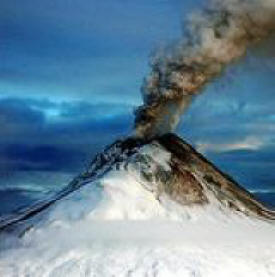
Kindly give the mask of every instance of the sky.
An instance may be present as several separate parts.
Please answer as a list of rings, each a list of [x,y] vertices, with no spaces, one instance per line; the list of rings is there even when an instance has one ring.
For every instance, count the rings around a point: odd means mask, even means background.
[[[95,154],[117,138],[131,133],[133,126],[133,110],[142,103],[140,89],[143,79],[149,71],[150,56],[153,51],[180,38],[185,17],[192,11],[208,4],[202,0],[191,1],[169,0],[107,0],[103,1],[85,0],[76,2],[72,0],[39,1],[2,0],[0,6],[0,174],[0,184],[6,181],[5,177],[15,175],[19,172],[79,173],[89,162]],[[176,132],[184,138],[219,166],[248,188],[255,190],[275,190],[275,114],[274,110],[275,102],[275,55],[271,40],[260,47],[251,49],[241,61],[229,67],[222,78],[217,79],[207,87],[204,93],[196,98],[182,120]]]

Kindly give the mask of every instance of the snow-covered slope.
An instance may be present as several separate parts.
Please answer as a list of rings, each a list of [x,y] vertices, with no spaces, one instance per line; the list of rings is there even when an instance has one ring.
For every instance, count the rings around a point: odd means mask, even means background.
[[[178,276],[182,277],[231,276],[268,277],[275,276],[275,226],[272,220],[273,213],[267,210],[250,195],[203,158],[186,144],[174,136],[167,136],[147,143],[131,140],[118,142],[108,148],[95,159],[88,171],[81,175],[64,191],[57,197],[38,205],[39,209],[34,208],[5,219],[7,223],[0,235],[0,276],[84,276]]]

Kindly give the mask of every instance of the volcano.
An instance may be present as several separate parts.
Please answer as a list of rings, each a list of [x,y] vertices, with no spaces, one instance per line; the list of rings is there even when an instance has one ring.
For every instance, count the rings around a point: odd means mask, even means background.
[[[275,220],[275,212],[268,209],[262,204],[254,198],[254,196],[242,187],[228,175],[219,170],[218,168],[199,153],[190,145],[175,134],[170,133],[153,139],[149,141],[145,141],[140,139],[130,138],[123,140],[119,140],[109,146],[101,153],[99,153],[91,163],[87,171],[81,174],[70,183],[66,188],[50,199],[46,199],[27,209],[20,210],[10,216],[3,218],[0,222],[0,229],[4,229],[26,221],[36,216],[47,208],[76,190],[101,178],[110,171],[118,171],[125,170],[129,172],[128,168],[131,168],[131,174],[137,178],[137,175],[144,189],[149,191],[160,202],[163,195],[167,197],[183,206],[205,206],[211,204],[215,204],[221,209],[230,209],[236,212],[255,217],[271,220]]]
[[[87,169],[55,196],[37,203],[33,206],[16,212],[0,220],[0,276],[91,276],[232,276],[274,276],[275,272],[275,238],[274,212],[268,209],[243,188],[175,134],[167,134],[147,141],[131,138],[117,141],[96,156]]]

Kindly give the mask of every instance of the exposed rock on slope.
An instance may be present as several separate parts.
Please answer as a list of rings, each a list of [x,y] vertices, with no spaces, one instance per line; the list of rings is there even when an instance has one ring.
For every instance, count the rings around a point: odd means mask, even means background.
[[[199,154],[190,146],[175,135],[169,134],[147,142],[136,140],[131,138],[114,143],[97,156],[86,172],[79,176],[66,188],[53,198],[41,202],[27,210],[23,210],[1,221],[0,244],[0,276],[115,276],[158,276],[215,277],[226,276],[275,277],[275,262],[274,257],[275,249],[274,236],[275,238],[274,212],[269,211],[258,202],[251,195]]]
[[[123,141],[118,141],[109,147],[92,162],[91,167],[87,174],[89,176],[94,176],[104,168],[103,172],[114,166],[118,169],[120,164],[127,165],[130,161],[140,165],[139,169],[142,176],[147,180],[149,184],[155,184],[154,192],[157,197],[163,193],[167,194],[174,200],[183,205],[206,205],[213,201],[218,203],[224,208],[231,208],[237,211],[250,215],[263,217],[271,219],[275,219],[275,212],[269,210],[256,200],[253,195],[236,183],[232,178],[221,171],[183,140],[174,134],[167,134],[154,139],[146,143],[143,141],[130,138]],[[171,154],[169,162],[170,168],[167,170],[156,165],[156,162],[148,155],[139,153],[139,149],[145,145],[153,145],[164,148]]]
[[[207,203],[213,201],[217,201],[224,207],[231,208],[249,215],[254,215],[268,218],[275,219],[275,213],[267,209],[259,202],[254,198],[255,197],[239,185],[229,176],[220,171],[220,170],[190,146],[178,137],[172,134],[168,134],[158,138],[158,142],[170,152],[172,153],[171,160],[172,175],[175,180],[173,180],[167,184],[166,192],[170,193],[174,197],[180,197],[182,203],[186,204],[193,203]]]
[[[250,216],[254,216],[272,220],[275,219],[275,212],[268,210],[248,192],[227,175],[222,172],[188,144],[174,134],[167,134],[147,142],[132,138],[118,141],[106,148],[102,153],[98,154],[89,167],[87,171],[80,175],[74,180],[62,191],[54,197],[41,202],[28,209],[19,211],[13,215],[0,219],[0,229],[5,229],[9,227],[15,228],[19,224],[31,222],[40,217],[38,215],[49,207],[69,194],[83,186],[101,178],[108,172],[112,170],[125,170],[130,172],[142,185],[145,189],[150,191],[156,199],[161,202],[162,196],[165,195],[171,199],[184,206],[200,205],[208,205],[212,204],[216,205],[221,209],[232,209]]]

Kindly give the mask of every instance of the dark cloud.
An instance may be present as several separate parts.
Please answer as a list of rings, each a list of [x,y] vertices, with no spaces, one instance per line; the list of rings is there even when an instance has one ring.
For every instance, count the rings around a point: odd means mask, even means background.
[[[83,156],[85,157],[82,152],[75,149],[68,149],[52,145],[37,145],[33,146],[22,144],[12,144],[7,146],[3,149],[3,153],[2,157],[6,163],[8,161],[10,169],[14,170],[31,171],[35,170],[36,171],[76,171],[76,169],[83,165]]]
[[[239,182],[249,188],[253,190],[267,190],[275,191],[275,174],[274,170],[275,164],[275,146],[268,147],[264,147],[261,149],[256,151],[254,150],[240,150],[226,151],[222,153],[208,152],[207,156],[216,163],[226,172],[233,176]]]
[[[30,123],[35,124],[43,124],[44,120],[44,116],[42,112],[37,110],[32,109],[26,102],[14,99],[4,99],[0,101],[0,115],[1,125],[2,127],[9,124],[16,124],[20,123],[20,125],[25,125]]]
[[[9,98],[0,100],[0,118],[1,126],[0,149],[1,156],[0,165],[2,171],[23,170],[79,171],[92,157],[101,148],[106,144],[111,142],[119,136],[125,135],[130,131],[131,125],[131,107],[106,104],[99,104],[95,105],[83,102],[67,103],[56,103],[45,100],[23,99],[22,100]]]
[[[0,116],[1,126],[0,149],[0,171],[4,172],[17,171],[40,171],[73,172],[77,173],[91,160],[93,155],[121,135],[129,134],[133,126],[132,106],[107,103],[93,104],[86,102],[54,102],[47,100],[9,98],[0,100]],[[274,120],[273,112],[270,105],[262,105],[255,102],[249,103],[234,101],[229,106],[225,104],[221,96],[220,101],[214,93],[207,98],[207,102],[203,103],[204,99],[197,99],[197,103],[188,112],[179,131],[182,136],[200,150],[200,144],[206,144],[204,151],[205,155],[245,186],[252,188],[274,188],[275,175],[273,171],[275,160],[275,136],[272,128]],[[241,143],[247,143],[247,148],[238,148]],[[216,97],[216,101],[211,102],[211,97]],[[252,137],[252,142],[247,141],[247,137]]]
[[[243,88],[238,89],[233,85],[232,89],[226,88],[222,90],[211,90],[201,97],[197,98],[193,106],[191,106],[182,123],[178,131],[184,137],[200,151],[201,151],[211,160],[222,169],[231,175],[242,184],[251,189],[267,189],[275,190],[275,175],[274,171],[275,161],[275,139],[274,96],[270,97],[273,89],[266,83],[262,83],[262,90],[258,91],[253,88],[254,84],[250,79],[251,90],[247,91]]]
[[[118,137],[131,131],[133,121],[131,105],[141,102],[139,91],[140,84],[147,71],[148,54],[153,47],[178,36],[180,28],[179,17],[182,7],[185,12],[195,5],[200,5],[202,1],[144,1],[87,1],[78,2],[59,0],[55,1],[5,0],[1,2],[0,17],[0,31],[1,35],[0,54],[0,134],[0,173],[21,170],[63,171],[78,172],[94,154]],[[200,143],[216,145],[219,151],[212,149],[205,152],[208,157],[243,183],[253,187],[272,186],[274,178],[272,174],[272,161],[275,156],[273,149],[275,143],[274,116],[275,96],[274,59],[272,54],[266,55],[267,51],[274,53],[274,49],[267,44],[263,49],[253,49],[242,63],[229,67],[224,77],[211,84],[205,93],[197,98],[184,118],[178,132],[196,147]],[[226,150],[222,151],[220,146],[241,143],[251,136],[262,143],[257,150],[245,149]],[[175,14],[167,20],[167,14]],[[14,98],[3,98],[13,94]]]

